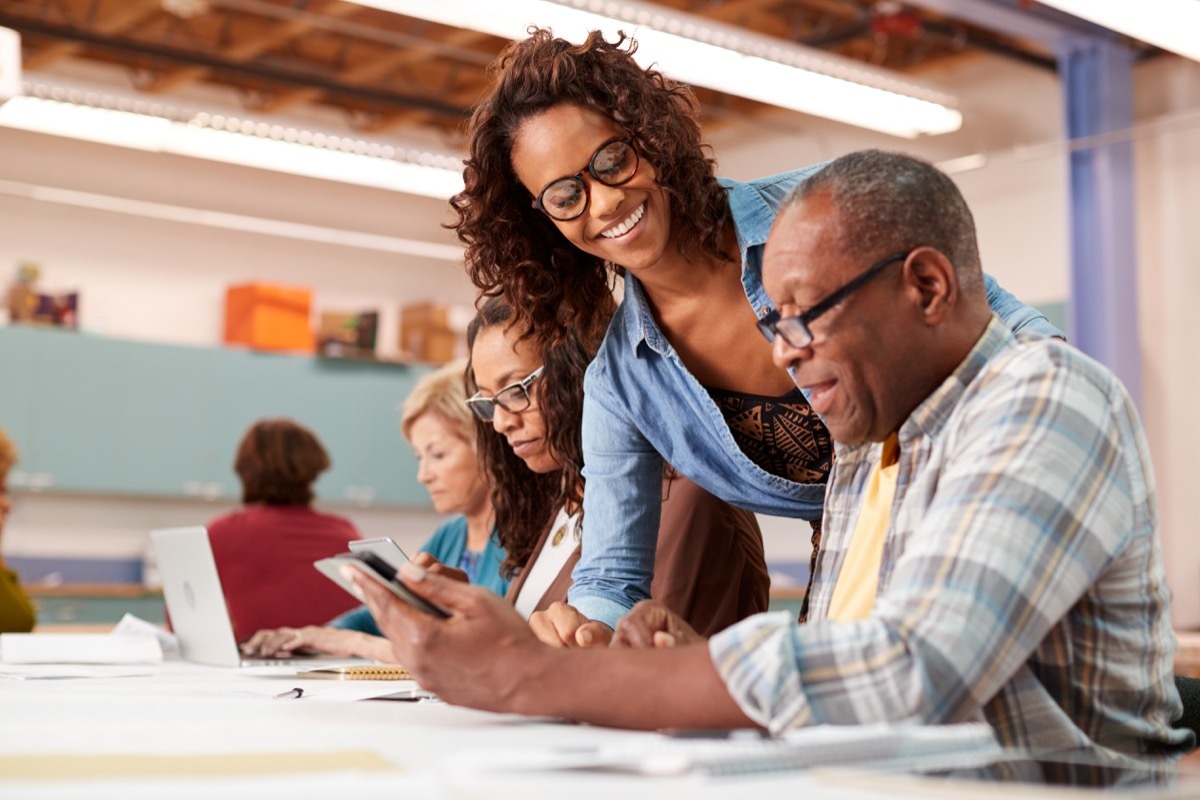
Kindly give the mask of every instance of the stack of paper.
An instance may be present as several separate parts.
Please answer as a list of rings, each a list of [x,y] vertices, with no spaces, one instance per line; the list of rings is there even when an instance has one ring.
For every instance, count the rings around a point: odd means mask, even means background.
[[[978,723],[947,726],[896,725],[816,726],[774,737],[753,734],[726,738],[685,738],[677,736],[642,737],[614,744],[584,747],[477,751],[456,755],[455,765],[476,770],[592,769],[664,776],[694,773],[710,775],[738,775],[826,766],[850,765],[892,769],[946,769],[987,764],[1003,755],[989,725]]]
[[[131,664],[160,663],[163,659],[162,647],[154,636],[130,635],[51,633],[0,633],[0,661],[10,664]]]

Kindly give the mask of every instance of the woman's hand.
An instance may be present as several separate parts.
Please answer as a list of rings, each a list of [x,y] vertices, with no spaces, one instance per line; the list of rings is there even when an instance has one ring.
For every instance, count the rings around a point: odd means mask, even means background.
[[[443,564],[427,552],[422,551],[417,553],[410,561],[429,573],[442,576],[465,583],[469,583],[469,579],[465,571]]]
[[[300,628],[263,629],[257,632],[241,646],[241,652],[248,657],[284,657],[297,653],[306,654],[321,653],[345,658],[358,657],[387,661],[392,660],[391,648],[386,639],[357,631],[318,626],[307,626]]]

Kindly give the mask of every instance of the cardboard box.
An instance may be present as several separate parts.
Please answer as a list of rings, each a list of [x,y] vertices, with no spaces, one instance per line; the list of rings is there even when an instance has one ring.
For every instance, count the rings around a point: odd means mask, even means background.
[[[359,313],[335,312],[320,312],[316,341],[318,352],[326,356],[370,357],[375,355],[379,313],[373,310]]]
[[[448,362],[456,356],[462,334],[451,325],[450,309],[443,304],[424,302],[401,307],[399,344],[402,355],[421,361],[440,364]]]
[[[308,288],[261,283],[228,286],[226,293],[224,341],[229,344],[239,344],[264,350],[313,352],[315,341],[310,322],[312,292]]]

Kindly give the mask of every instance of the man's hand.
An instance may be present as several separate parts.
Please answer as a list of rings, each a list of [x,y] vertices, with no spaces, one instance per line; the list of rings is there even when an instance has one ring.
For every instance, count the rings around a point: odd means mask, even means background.
[[[248,657],[285,657],[295,653],[322,653],[344,658],[359,657],[388,661],[392,658],[390,646],[385,639],[357,631],[339,629],[330,627],[307,626],[300,628],[263,629],[257,632],[248,640],[241,645],[241,652]]]
[[[706,641],[685,620],[658,601],[645,600],[636,604],[632,610],[618,621],[611,643],[612,647],[646,648],[655,647],[660,648],[686,645]]]
[[[352,578],[379,625],[393,645],[395,660],[413,673],[420,685],[448,702],[491,711],[560,716],[603,725],[649,729],[667,727],[718,728],[747,727],[754,724],[732,700],[705,646],[620,651],[610,648],[564,651],[542,645],[512,607],[491,591],[425,572],[411,563],[399,570],[402,581],[411,591],[451,612],[446,620],[416,610],[367,575],[354,571]]]
[[[444,576],[463,583],[468,583],[469,579],[466,572],[460,569],[445,565],[427,552],[420,551],[410,561],[430,573]]]
[[[487,710],[512,711],[518,691],[537,670],[541,655],[552,652],[541,646],[524,621],[510,605],[492,591],[426,572],[413,564],[404,564],[398,575],[411,591],[451,612],[445,620],[414,609],[376,581],[355,571],[352,578],[378,625],[392,645],[394,659],[412,673],[420,685],[446,701]]]
[[[591,620],[566,603],[557,600],[544,611],[534,613],[529,620],[529,626],[540,641],[555,647],[578,648],[600,647],[608,644],[613,634],[613,630],[603,623]]]

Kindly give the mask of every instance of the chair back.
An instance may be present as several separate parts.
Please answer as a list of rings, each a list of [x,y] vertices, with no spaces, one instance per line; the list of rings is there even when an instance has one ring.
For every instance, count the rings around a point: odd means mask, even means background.
[[[1197,742],[1200,742],[1200,678],[1187,677],[1176,675],[1175,682],[1183,703],[1183,716],[1175,723],[1175,727],[1191,730],[1196,736]]]

